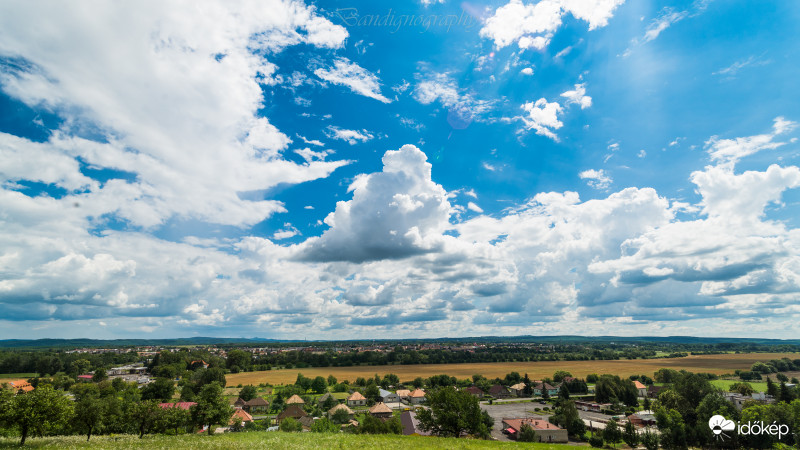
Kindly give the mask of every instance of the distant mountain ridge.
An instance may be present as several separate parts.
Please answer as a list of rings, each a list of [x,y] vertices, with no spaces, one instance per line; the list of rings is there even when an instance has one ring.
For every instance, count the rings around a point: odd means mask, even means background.
[[[493,342],[498,343],[521,342],[535,342],[556,344],[599,343],[657,343],[712,344],[730,343],[735,344],[749,343],[761,345],[800,345],[800,339],[735,338],[721,337],[669,336],[636,336],[632,337],[614,336],[589,336],[571,335],[549,336],[488,336],[449,338],[403,339],[303,340],[269,339],[265,338],[199,337],[153,339],[90,339],[86,338],[70,339],[14,339],[0,340],[0,348],[105,348],[143,346],[164,346],[254,344],[282,344],[343,343],[432,343],[436,342],[445,343]]]

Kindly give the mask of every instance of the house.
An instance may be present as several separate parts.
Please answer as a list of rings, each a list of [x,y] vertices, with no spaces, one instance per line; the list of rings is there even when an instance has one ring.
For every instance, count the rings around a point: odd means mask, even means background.
[[[732,403],[738,410],[742,410],[744,406],[745,402],[749,401],[758,403],[763,404],[770,404],[775,402],[773,397],[764,393],[754,393],[749,396],[744,396],[740,394],[736,393],[732,393],[728,392],[723,394],[726,399]]]
[[[241,409],[235,409],[234,412],[229,421],[229,425],[234,425],[237,418],[241,419],[241,424],[244,425],[248,423],[253,421],[253,417],[247,412]]]
[[[29,392],[35,389],[27,380],[14,380],[7,382],[8,387],[13,390],[17,392],[21,391],[25,392]]]
[[[409,394],[409,402],[412,404],[420,404],[424,402],[425,402],[426,398],[425,397],[425,392],[421,389],[417,389],[415,390]]]
[[[562,383],[566,383],[567,384],[571,383],[576,380],[576,378],[571,376],[567,376],[562,379]]]
[[[641,397],[645,397],[647,396],[648,388],[642,383],[637,380],[633,380],[633,383],[638,392],[638,396]]]
[[[544,396],[545,391],[549,397],[553,397],[557,396],[559,392],[559,387],[553,386],[548,383],[541,383],[533,386],[533,394],[537,396]]]
[[[388,407],[385,403],[379,402],[372,406],[369,410],[369,414],[376,418],[385,419],[390,419],[392,416],[392,409]]]
[[[502,418],[502,424],[503,432],[515,441],[524,423],[534,429],[538,442],[557,443],[568,443],[568,435],[567,430],[559,427],[544,420],[540,417],[532,417],[528,418]]]
[[[160,403],[159,406],[163,409],[173,408],[177,408],[185,410],[190,410],[191,407],[197,404],[196,402],[177,402],[175,403]]]
[[[489,390],[489,395],[496,398],[507,398],[511,396],[510,391],[504,386],[497,384],[492,386]]]
[[[335,413],[340,410],[343,410],[347,412],[349,417],[349,420],[353,420],[355,415],[354,411],[344,404],[337,404],[337,405],[328,410],[327,414],[329,419],[332,418]]]
[[[317,404],[321,406],[322,405],[330,398],[332,398],[336,400],[332,395],[331,393],[325,393],[324,395],[320,396],[316,399]]]
[[[294,394],[285,401],[286,405],[293,404],[305,404],[304,400],[298,395]]]
[[[416,417],[416,413],[413,411],[405,411],[401,414],[400,418],[403,431],[402,430],[403,435],[411,435],[428,436],[432,433],[425,431],[421,430],[419,427],[419,422]]]
[[[525,383],[521,382],[516,384],[509,387],[510,394],[520,397],[525,395],[524,392],[526,386]]]
[[[402,400],[403,399],[407,399],[411,392],[410,390],[405,389],[401,389],[396,391],[397,396]]]
[[[574,402],[577,409],[585,411],[600,412],[605,409],[610,409],[611,405],[610,403],[598,403],[586,401],[579,401],[577,400]]]
[[[310,431],[313,424],[315,420],[313,417],[309,416],[305,416],[298,419],[298,422],[302,425],[303,431]]]
[[[647,397],[653,398],[657,398],[660,392],[663,388],[663,386],[650,385],[647,389]]]
[[[298,420],[308,415],[299,404],[289,404],[277,417],[277,422],[280,424],[284,419],[288,418],[292,418]]]
[[[383,389],[379,389],[379,394],[381,398],[381,401],[385,403],[398,403],[400,402],[400,398],[397,394]]]
[[[366,405],[366,398],[359,392],[355,390],[346,400],[347,406],[362,406]]]
[[[637,427],[656,426],[656,419],[652,410],[643,410],[627,416],[627,420],[632,423]]]
[[[482,390],[476,386],[471,386],[464,389],[467,392],[478,398],[483,398],[485,394],[483,390]]]
[[[246,402],[246,401],[239,397],[239,398],[236,399],[231,403],[234,408],[242,409],[244,406]]]
[[[260,397],[256,397],[244,403],[243,409],[251,414],[267,413],[269,410],[269,404],[264,398]]]
[[[209,366],[210,365],[203,360],[193,360],[189,365],[189,369],[192,370],[197,369],[195,368],[201,367],[207,370]]]
[[[92,382],[93,380],[93,375],[91,374],[83,374],[77,376],[77,381],[88,382]]]

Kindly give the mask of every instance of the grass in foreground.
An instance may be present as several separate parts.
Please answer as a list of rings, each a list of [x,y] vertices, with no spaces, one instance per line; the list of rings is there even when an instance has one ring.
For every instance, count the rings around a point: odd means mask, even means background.
[[[538,449],[561,449],[567,445],[549,444],[528,444],[464,439],[387,435],[365,435],[313,433],[251,432],[244,433],[228,433],[214,436],[200,435],[167,436],[159,435],[149,435],[142,439],[132,435],[102,436],[93,437],[90,442],[86,442],[85,436],[68,436],[32,438],[26,442],[25,448],[54,448],[63,449],[86,448],[117,449],[142,448],[151,449],[251,449],[255,447],[275,449],[316,449],[322,448],[363,449],[386,448],[421,449],[474,449],[523,447]],[[0,448],[18,447],[18,439],[0,438]]]

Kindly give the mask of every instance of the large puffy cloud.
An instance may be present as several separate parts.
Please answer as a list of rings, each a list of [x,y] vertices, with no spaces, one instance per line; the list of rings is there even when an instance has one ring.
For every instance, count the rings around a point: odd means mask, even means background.
[[[336,210],[324,220],[331,227],[318,239],[308,241],[308,247],[304,254],[304,259],[320,261],[347,261],[358,262],[400,258],[436,250],[442,246],[441,235],[447,227],[451,208],[445,190],[431,180],[431,166],[424,153],[412,145],[407,145],[396,151],[389,151],[383,156],[383,172],[359,176],[348,189],[353,192],[353,200],[337,203]]]
[[[315,9],[296,2],[275,0],[270,2],[210,3],[198,9],[191,3],[108,4],[96,1],[76,6],[49,4],[45,9],[35,2],[0,5],[0,54],[5,59],[0,74],[0,85],[6,93],[34,107],[50,108],[65,119],[65,125],[43,146],[3,137],[3,153],[18,152],[21,147],[54,155],[62,164],[50,164],[42,182],[53,182],[73,191],[81,178],[75,164],[64,163],[64,158],[81,158],[84,163],[99,168],[134,172],[137,181],[96,186],[82,196],[82,204],[95,208],[99,214],[116,213],[137,226],[155,226],[175,215],[190,216],[201,220],[234,225],[254,224],[283,207],[275,201],[249,202],[239,198],[238,192],[266,189],[281,183],[296,183],[325,176],[345,162],[315,162],[298,166],[279,157],[291,140],[256,112],[263,105],[262,86],[274,83],[275,66],[260,55],[300,43],[332,48],[341,46],[348,32],[316,14]],[[4,162],[4,175],[13,180],[30,176]],[[37,27],[31,27],[28,16],[36,16]]]
[[[521,49],[532,48],[539,50],[544,49],[549,43],[556,30],[562,25],[563,16],[568,14],[589,24],[589,30],[605,26],[613,15],[614,10],[625,0],[544,0],[532,3],[525,3],[521,0],[513,0],[497,9],[491,17],[486,20],[484,25],[480,32],[481,36],[492,39],[498,48],[502,48],[516,42]]]

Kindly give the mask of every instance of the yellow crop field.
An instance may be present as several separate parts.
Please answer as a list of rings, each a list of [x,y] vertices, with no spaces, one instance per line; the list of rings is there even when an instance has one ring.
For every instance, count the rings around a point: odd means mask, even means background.
[[[563,361],[443,364],[332,367],[276,370],[233,374],[226,375],[228,386],[268,383],[273,385],[294,383],[299,372],[308,377],[333,375],[340,381],[345,380],[354,381],[358,377],[368,377],[390,373],[398,375],[401,381],[409,381],[417,377],[427,377],[439,374],[445,374],[459,378],[468,378],[475,374],[482,374],[488,378],[501,377],[514,370],[521,374],[528,373],[533,380],[551,376],[556,370],[567,370],[577,377],[584,377],[590,373],[623,375],[644,374],[650,376],[659,368],[684,369],[695,372],[705,372],[717,374],[731,373],[736,369],[748,369],[754,362],[787,357],[793,359],[800,358],[799,353],[748,353],[741,354],[698,355],[681,358],[651,359],[647,360]]]

